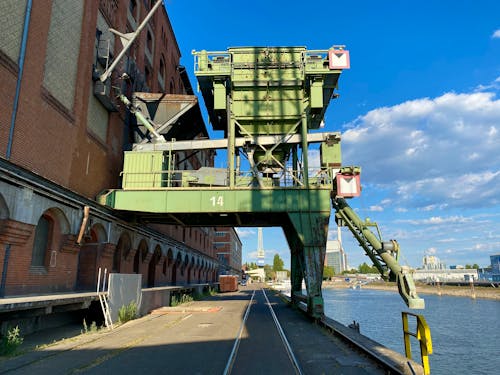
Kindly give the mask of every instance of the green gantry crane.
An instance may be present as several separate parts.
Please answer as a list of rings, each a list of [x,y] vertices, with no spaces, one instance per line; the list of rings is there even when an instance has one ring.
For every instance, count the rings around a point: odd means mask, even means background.
[[[97,197],[100,202],[115,209],[130,212],[139,220],[145,222],[172,223],[189,226],[282,226],[291,252],[292,300],[296,303],[305,302],[310,315],[317,318],[324,314],[321,287],[329,220],[333,204],[337,224],[347,226],[385,279],[397,280],[400,294],[410,308],[424,308],[424,302],[417,294],[409,270],[396,262],[399,247],[396,241],[385,242],[370,230],[372,223],[361,220],[344,199],[360,195],[360,168],[341,165],[340,132],[310,132],[323,126],[324,114],[334,93],[342,70],[349,67],[349,53],[343,46],[335,46],[327,50],[308,50],[304,47],[240,47],[218,52],[194,51],[195,71],[213,128],[224,132],[224,139],[182,139],[183,126],[161,118],[169,110],[161,110],[165,95],[137,93],[132,104],[123,96],[123,101],[136,116],[145,139],[135,144],[132,151],[125,152],[122,189],[109,190]],[[202,150],[226,150],[227,168],[202,167],[197,170],[176,170],[176,158],[179,153],[188,154]],[[321,166],[312,171],[309,167],[308,150],[310,144],[319,144]],[[306,296],[301,292],[303,279],[306,285]]]

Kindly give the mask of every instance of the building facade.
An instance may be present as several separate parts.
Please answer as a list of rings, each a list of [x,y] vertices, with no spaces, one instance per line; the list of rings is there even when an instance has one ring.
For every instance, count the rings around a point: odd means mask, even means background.
[[[481,269],[479,275],[480,279],[485,280],[492,282],[500,282],[500,254],[490,255],[490,263],[491,261],[490,267],[484,268],[486,269]]]
[[[332,267],[334,270],[335,275],[339,275],[347,269],[347,260],[345,252],[342,246],[341,241],[337,240],[328,240],[327,243],[325,259],[325,266]]]
[[[148,0],[55,0],[49,1],[5,0],[0,3],[0,98],[0,265],[3,265],[0,288],[0,296],[20,295],[94,289],[99,268],[125,273],[142,273],[144,287],[174,284],[215,281],[220,264],[213,244],[215,228],[187,228],[180,225],[144,225],[132,223],[131,218],[100,206],[92,200],[103,189],[119,188],[124,152],[137,140],[140,133],[133,118],[116,98],[117,91],[131,98],[134,92],[165,93],[179,101],[193,93],[184,68],[180,64],[180,52],[165,8],[161,6],[119,63],[106,84],[100,82],[99,77],[123,48],[119,38],[109,30],[114,29],[124,33],[136,30],[156,1]],[[177,169],[187,169],[213,165],[214,154],[207,150],[191,155],[177,155]],[[206,137],[207,133],[198,106],[189,115],[189,120],[198,124],[190,138]]]
[[[445,270],[446,268],[446,264],[441,262],[439,258],[435,256],[427,255],[423,257],[423,262],[422,262],[424,271],[425,270]]]
[[[417,269],[412,274],[415,281],[432,282],[461,282],[473,280],[478,280],[478,270],[474,269],[422,269],[424,270]]]
[[[239,273],[242,266],[242,243],[237,233],[234,228],[224,227],[216,227],[214,246],[217,258],[219,261],[221,266],[220,273]]]

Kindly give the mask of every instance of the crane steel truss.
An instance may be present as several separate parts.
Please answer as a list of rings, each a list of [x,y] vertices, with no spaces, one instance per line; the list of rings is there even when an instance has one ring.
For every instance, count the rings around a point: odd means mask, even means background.
[[[224,140],[199,139],[179,141],[165,133],[181,126],[166,118],[155,118],[164,95],[156,102],[147,94],[136,93],[136,102],[128,105],[144,127],[144,136],[153,142],[141,141],[125,154],[122,189],[105,191],[98,199],[101,203],[117,209],[132,212],[140,221],[170,223],[191,226],[282,226],[291,251],[292,300],[296,303],[306,302],[310,316],[319,317],[324,313],[321,287],[328,229],[332,203],[337,212],[338,223],[347,225],[354,233],[365,233],[367,228],[357,228],[362,223],[348,216],[347,224],[343,214],[347,205],[342,198],[359,195],[359,167],[341,167],[340,133],[308,133],[323,126],[323,117],[343,69],[348,67],[348,52],[341,47],[333,47],[328,50],[309,51],[302,47],[242,47],[220,52],[195,51],[195,71],[213,128],[224,131]],[[423,301],[417,296],[411,277],[394,259],[395,248],[387,249],[380,245],[362,245],[384,276],[398,280],[401,294],[410,307],[423,307]],[[227,168],[201,168],[197,170],[176,170],[176,155],[180,150],[195,152],[204,149],[225,149],[227,153]],[[311,173],[308,158],[309,143],[320,143],[320,167]],[[241,155],[246,156],[249,170],[242,171]],[[302,279],[306,285],[306,295],[302,295]],[[365,237],[357,235],[361,244]],[[167,117],[176,118],[171,112]],[[182,134],[182,127],[176,132]]]

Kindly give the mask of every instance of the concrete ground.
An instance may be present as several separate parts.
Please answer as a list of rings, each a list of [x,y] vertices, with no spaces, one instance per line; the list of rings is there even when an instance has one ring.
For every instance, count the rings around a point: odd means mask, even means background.
[[[196,301],[176,307],[159,308],[148,315],[117,327],[111,331],[104,329],[96,333],[83,334],[34,350],[30,350],[19,356],[0,360],[0,373],[37,374],[101,373],[105,372],[126,374],[149,373],[192,374],[222,374],[226,367],[253,290],[257,288],[256,297],[251,307],[248,319],[242,330],[242,335],[232,373],[237,374],[291,374],[280,340],[276,338],[276,332],[258,286],[241,287],[239,292],[219,294],[201,301]],[[268,291],[268,296],[272,304],[302,369],[305,374],[380,374],[388,372],[335,335],[329,334],[298,311],[282,302],[274,293]],[[34,342],[44,341],[42,336],[34,336],[26,339],[25,349],[32,347]],[[46,336],[46,344],[53,342],[53,337]]]

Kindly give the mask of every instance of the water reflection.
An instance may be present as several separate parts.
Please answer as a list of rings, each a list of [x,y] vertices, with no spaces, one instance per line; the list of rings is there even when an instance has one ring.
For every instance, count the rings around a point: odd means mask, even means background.
[[[473,374],[492,374],[497,372],[500,367],[499,345],[500,337],[500,302],[496,301],[444,296],[425,295],[426,309],[412,311],[424,315],[431,329],[434,353],[430,358],[432,374],[468,373]],[[341,289],[323,289],[326,315],[346,325],[355,321],[359,322],[361,333],[400,353],[404,353],[401,312],[409,310],[397,293],[384,291]],[[415,350],[418,346],[416,342],[412,342],[412,346]]]

